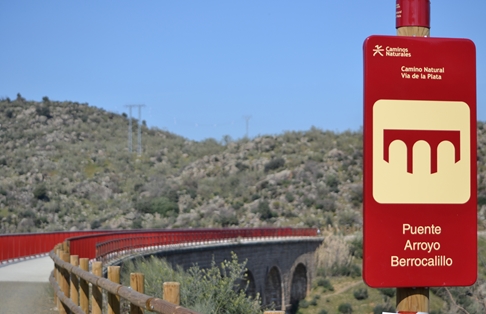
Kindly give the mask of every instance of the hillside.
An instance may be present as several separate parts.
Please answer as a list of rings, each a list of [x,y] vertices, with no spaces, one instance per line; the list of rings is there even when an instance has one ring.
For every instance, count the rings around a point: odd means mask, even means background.
[[[29,232],[65,230],[152,228],[178,228],[237,226],[246,227],[267,226],[322,227],[331,225],[350,230],[358,230],[362,224],[361,208],[362,194],[362,134],[358,132],[336,133],[313,128],[305,132],[288,131],[280,135],[220,142],[213,139],[195,142],[156,128],[147,128],[142,120],[142,156],[128,152],[127,137],[128,120],[126,114],[118,115],[83,103],[50,101],[46,96],[40,102],[24,100],[19,93],[16,100],[0,99],[0,142],[2,149],[0,160],[0,233]],[[485,173],[484,154],[486,139],[483,123],[478,124],[478,176],[481,229],[486,209]],[[139,124],[134,120],[134,139]]]
[[[362,148],[360,134],[351,132],[336,134],[315,129],[305,132],[287,132],[278,136],[264,136],[249,140],[227,141],[223,144],[211,139],[195,142],[155,128],[147,128],[142,120],[142,156],[128,152],[127,137],[128,120],[126,116],[112,113],[85,104],[51,101],[45,96],[41,102],[27,101],[19,95],[16,100],[4,99],[0,101],[0,141],[3,152],[0,158],[0,205],[1,233],[65,230],[148,228],[246,226],[321,226],[329,224],[339,224],[351,227],[360,227],[361,177]],[[135,135],[138,126],[136,120],[133,127]]]

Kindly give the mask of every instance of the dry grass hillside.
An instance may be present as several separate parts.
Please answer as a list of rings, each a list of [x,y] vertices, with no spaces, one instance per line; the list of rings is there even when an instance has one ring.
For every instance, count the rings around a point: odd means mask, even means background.
[[[334,133],[313,128],[306,132],[286,132],[280,135],[221,142],[211,139],[195,142],[155,128],[147,128],[142,120],[142,138],[143,154],[129,153],[127,146],[127,117],[80,103],[50,101],[46,96],[41,102],[27,101],[19,95],[16,100],[4,99],[0,101],[0,141],[3,151],[0,160],[0,207],[0,233],[29,232],[62,230],[201,227],[242,226],[310,226],[321,227],[329,225],[357,228],[361,227],[361,183],[362,153],[361,134],[357,132]]]

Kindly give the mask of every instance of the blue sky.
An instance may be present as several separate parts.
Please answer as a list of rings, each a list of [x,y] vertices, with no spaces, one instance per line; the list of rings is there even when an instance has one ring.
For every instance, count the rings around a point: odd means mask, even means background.
[[[212,138],[219,140],[226,134],[236,139],[246,136],[245,116],[249,116],[249,136],[308,130],[312,126],[332,131],[358,130],[362,125],[362,43],[370,35],[395,35],[395,0],[320,0],[296,1],[276,0],[214,1],[210,0],[158,1],[33,1],[0,1],[0,97],[15,98],[18,92],[26,99],[40,101],[45,95],[52,100],[85,102],[115,113],[129,112],[125,105],[143,104],[142,117],[150,127],[158,127],[193,140]],[[486,28],[484,24],[486,1],[468,0],[440,0],[431,3],[431,36],[469,38],[475,42],[477,51],[478,120],[486,121]],[[138,112],[133,110],[133,116],[137,118]]]

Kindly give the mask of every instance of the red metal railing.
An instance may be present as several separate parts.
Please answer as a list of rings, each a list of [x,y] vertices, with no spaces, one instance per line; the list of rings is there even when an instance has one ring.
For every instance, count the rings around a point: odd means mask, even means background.
[[[99,239],[103,238],[107,241],[100,241],[96,244],[95,259],[104,259],[108,256],[118,252],[130,252],[142,248],[158,248],[162,246],[189,244],[200,244],[217,242],[221,242],[233,239],[266,239],[286,237],[314,237],[318,235],[316,228],[303,228],[299,229],[287,228],[240,228],[238,229],[200,229],[178,230],[170,230],[124,234],[122,238],[115,234],[98,236],[92,236]],[[73,247],[71,243],[71,251]]]
[[[66,239],[72,237],[112,232],[113,231],[101,231],[87,231],[65,232],[38,233],[24,234],[8,234],[0,235],[0,263],[12,261],[14,260],[46,254],[57,244],[62,242]]]
[[[189,243],[204,243],[239,238],[260,238],[310,236],[317,236],[317,229],[309,228],[296,229],[292,228],[238,228],[223,229],[191,229],[157,230],[105,231],[98,230],[94,231],[60,232],[23,234],[12,234],[0,235],[0,263],[48,253],[58,243],[68,241],[71,254],[92,259],[101,258],[116,251],[129,250],[144,247]]]

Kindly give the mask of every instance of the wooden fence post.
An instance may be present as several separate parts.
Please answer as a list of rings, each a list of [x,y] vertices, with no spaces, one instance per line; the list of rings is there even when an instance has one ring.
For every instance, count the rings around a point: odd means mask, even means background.
[[[58,286],[60,286],[60,279],[59,281],[60,273],[60,269],[58,265],[56,264],[54,264],[54,276],[56,283],[57,281]],[[55,305],[58,309],[59,311],[61,304],[55,292],[54,295],[54,301]],[[54,247],[54,251],[56,255],[56,256],[60,257],[61,256],[59,246],[59,244],[58,244]]]
[[[102,293],[101,288],[95,285],[92,285],[92,314],[102,314]],[[102,277],[102,262],[93,262],[92,267],[92,273],[98,277]]]
[[[180,305],[180,283],[176,282],[165,282],[163,285],[163,300],[164,300],[171,303],[176,305]]]
[[[70,297],[73,302],[77,305],[79,305],[79,280],[77,276],[72,273],[70,275]],[[78,267],[79,265],[79,256],[77,255],[74,255],[70,256],[70,261],[71,265]]]
[[[120,298],[117,294],[108,293],[108,314],[120,314]],[[108,269],[108,279],[112,282],[119,284],[120,282],[120,266],[109,266]]]
[[[67,269],[63,268],[61,268],[61,273],[60,277],[61,283],[61,290],[66,297],[69,298],[70,296],[70,275]],[[63,251],[61,251],[61,259],[65,262],[69,263],[70,261],[70,254]],[[59,312],[62,313],[70,313],[70,311],[68,307],[63,304],[60,305]]]
[[[62,244],[62,250],[65,252],[70,254],[70,250],[69,245],[67,241],[64,241]]]
[[[131,273],[130,276],[130,286],[133,290],[143,294],[144,292],[144,274],[142,273]],[[142,314],[144,313],[142,308],[134,305],[135,304],[130,304],[130,314]]]
[[[86,313],[88,313],[89,309],[89,285],[87,281],[81,278],[80,277],[79,288],[79,299],[80,303],[79,303],[82,310]],[[80,261],[80,268],[85,271],[89,272],[89,259],[87,258],[81,258]]]

